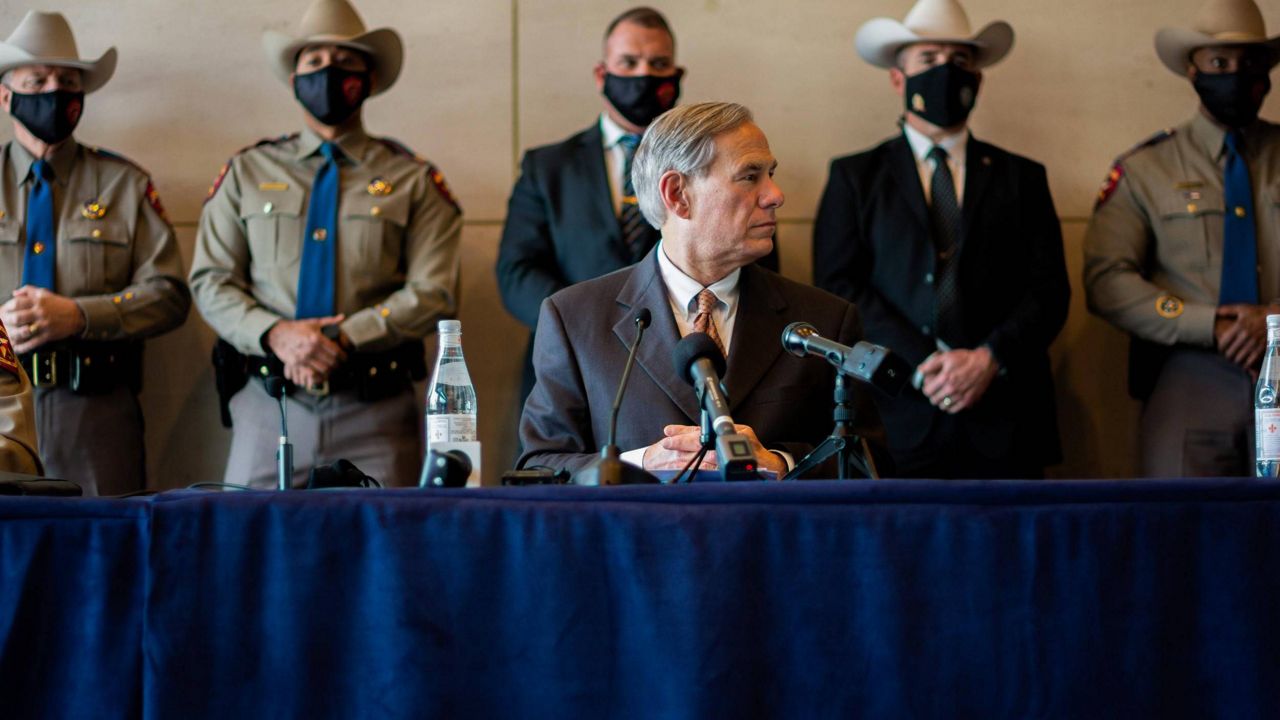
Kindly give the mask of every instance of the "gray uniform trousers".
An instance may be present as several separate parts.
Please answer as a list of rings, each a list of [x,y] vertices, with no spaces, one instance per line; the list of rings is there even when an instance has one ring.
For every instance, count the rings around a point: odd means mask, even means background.
[[[1144,405],[1141,422],[1142,473],[1146,477],[1245,476],[1254,475],[1254,448],[1253,381],[1248,372],[1214,351],[1181,347],[1174,350],[1164,366],[1151,395]]]
[[[137,398],[128,387],[120,386],[109,392],[99,395],[78,395],[65,388],[36,388],[35,395],[39,450],[47,476],[67,480],[80,485],[85,496],[115,495],[142,490],[146,485],[143,417]]]

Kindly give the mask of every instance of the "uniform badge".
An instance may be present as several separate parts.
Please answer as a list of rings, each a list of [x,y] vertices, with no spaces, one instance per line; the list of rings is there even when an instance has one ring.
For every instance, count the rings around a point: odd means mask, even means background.
[[[391,194],[393,188],[391,183],[381,177],[376,177],[367,185],[367,192],[373,196],[383,196]]]
[[[1113,166],[1103,183],[1101,188],[1098,193],[1094,208],[1095,212],[1107,202],[1114,193],[1125,174],[1123,167],[1118,161]]]
[[[8,372],[16,377],[19,376],[19,365],[6,330],[2,322],[0,325],[0,371],[4,371]]]
[[[1184,303],[1180,298],[1170,295],[1162,295],[1157,298],[1155,302],[1156,311],[1162,317],[1169,319],[1173,319],[1178,317],[1184,313]]]
[[[107,210],[107,206],[98,199],[86,201],[83,205],[81,211],[83,217],[90,220],[99,220],[106,216]]]

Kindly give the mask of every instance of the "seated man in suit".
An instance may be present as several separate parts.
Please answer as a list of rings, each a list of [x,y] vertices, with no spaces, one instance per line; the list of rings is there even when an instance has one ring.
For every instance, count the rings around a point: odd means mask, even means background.
[[[962,478],[1035,478],[1061,459],[1048,347],[1065,323],[1069,294],[1060,229],[1042,165],[971,138],[966,124],[982,81],[982,69],[1001,60],[1013,44],[1013,31],[1006,22],[993,22],[975,36],[957,0],[920,0],[902,23],[882,17],[867,22],[857,33],[856,46],[864,61],[888,69],[891,83],[906,108],[900,134],[867,151],[834,161],[815,222],[813,251],[816,284],[859,305],[870,342],[887,345],[918,366],[923,392],[881,404],[897,471],[905,477]]]
[[[672,347],[688,332],[704,331],[725,349],[728,362],[724,381],[739,431],[751,438],[760,467],[782,473],[832,430],[833,369],[817,360],[795,358],[784,352],[779,339],[786,324],[800,319],[814,324],[820,334],[851,345],[862,335],[856,308],[828,293],[785,279],[752,263],[772,250],[777,211],[785,198],[772,178],[776,163],[765,136],[744,106],[725,103],[705,103],[673,109],[651,125],[635,156],[634,180],[640,209],[650,224],[661,231],[661,241],[639,264],[557,292],[542,304],[534,350],[536,383],[521,420],[522,464],[575,470],[589,463],[606,439],[612,402],[635,330],[633,318],[644,307],[652,313],[652,325],[640,348],[618,421],[618,441],[624,460],[649,470],[680,469],[699,448],[699,407],[693,389],[672,366]],[[859,434],[879,440],[880,420],[864,391],[857,390]],[[714,468],[716,458],[708,456],[702,467]]]
[[[36,448],[34,403],[31,386],[18,361],[4,326],[0,322],[0,471],[30,474],[40,474],[41,468]]]

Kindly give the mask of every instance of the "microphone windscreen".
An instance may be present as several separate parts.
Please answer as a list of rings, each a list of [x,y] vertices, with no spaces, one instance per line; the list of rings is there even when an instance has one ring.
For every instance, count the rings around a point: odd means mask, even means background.
[[[673,365],[677,374],[691,384],[694,382],[690,370],[694,362],[704,358],[710,360],[717,374],[723,377],[726,371],[726,359],[714,341],[706,333],[694,332],[686,336],[675,345],[672,353]]]
[[[286,384],[285,379],[279,376],[271,375],[264,379],[265,388],[269,396],[275,399],[279,399],[285,394]]]
[[[638,328],[647,328],[650,324],[652,320],[652,314],[648,308],[642,308],[635,314],[635,323]]]
[[[470,457],[464,452],[458,449],[442,450],[433,449],[428,452],[426,460],[426,485],[432,487],[460,488],[465,486],[468,479],[472,472],[473,467]]]

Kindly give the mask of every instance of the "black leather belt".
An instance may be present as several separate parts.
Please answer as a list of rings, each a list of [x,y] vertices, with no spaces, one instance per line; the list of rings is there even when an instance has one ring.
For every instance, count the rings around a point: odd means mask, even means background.
[[[326,382],[319,386],[300,387],[288,382],[288,391],[302,391],[317,398],[355,389],[362,401],[374,401],[395,395],[405,390],[413,381],[425,378],[426,370],[422,342],[410,341],[388,351],[376,353],[352,353],[346,362],[334,369]],[[248,375],[262,380],[271,376],[283,377],[283,363],[276,357],[246,356],[246,364]]]
[[[135,393],[141,390],[141,342],[91,342],[61,343],[45,346],[19,356],[19,360],[36,388],[68,388],[79,394],[98,394],[108,392],[121,385],[129,386]]]

